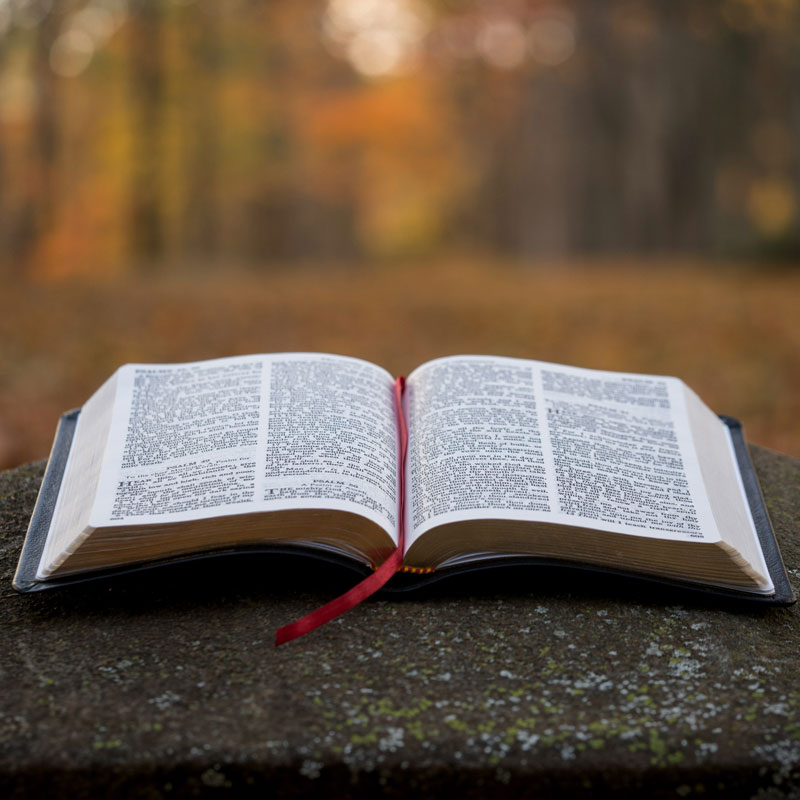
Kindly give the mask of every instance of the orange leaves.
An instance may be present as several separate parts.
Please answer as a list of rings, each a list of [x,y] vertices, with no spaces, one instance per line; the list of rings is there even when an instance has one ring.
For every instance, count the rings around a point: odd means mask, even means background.
[[[423,142],[438,143],[442,131],[441,108],[435,99],[430,86],[418,80],[397,79],[378,85],[365,85],[346,92],[333,93],[318,99],[313,108],[308,108],[306,135],[314,140],[340,146],[344,145],[407,146]]]
[[[338,191],[356,192],[357,222],[361,243],[372,256],[391,256],[423,250],[439,238],[451,197],[460,189],[461,171],[457,138],[446,105],[438,98],[436,85],[424,80],[398,79],[375,85],[363,85],[348,91],[323,95],[307,108],[301,133],[316,162],[316,174],[329,178],[317,186],[334,194]]]

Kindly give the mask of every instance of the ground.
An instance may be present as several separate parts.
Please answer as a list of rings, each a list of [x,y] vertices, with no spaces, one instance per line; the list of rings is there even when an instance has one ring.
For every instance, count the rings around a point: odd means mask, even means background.
[[[394,373],[407,373],[426,359],[454,353],[488,353],[539,359],[605,369],[679,375],[716,411],[741,418],[749,441],[796,456],[800,454],[800,271],[739,263],[607,262],[516,264],[472,259],[406,265],[400,264],[367,267],[323,266],[199,273],[186,270],[87,283],[6,282],[0,297],[0,469],[46,456],[59,413],[80,405],[121,363],[193,360],[243,353],[301,350],[344,353],[377,362]]]

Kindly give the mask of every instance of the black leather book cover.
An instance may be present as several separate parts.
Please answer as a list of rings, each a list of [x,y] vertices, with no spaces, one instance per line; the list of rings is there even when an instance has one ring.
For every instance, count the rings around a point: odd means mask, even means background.
[[[580,563],[524,556],[489,559],[420,575],[398,573],[382,591],[388,593],[412,591],[450,577],[506,567],[554,567],[612,575],[761,604],[784,606],[793,604],[796,599],[791,588],[739,421],[729,417],[719,417],[729,428],[742,480],[766,563],[775,588],[774,594],[762,595],[707,585],[664,578]],[[36,575],[66,464],[80,409],[64,414],[60,421],[38,498],[30,522],[13,585],[20,592],[38,591],[177,563],[222,556],[260,553],[296,555],[303,554],[348,568],[362,575],[369,571],[347,558],[306,548],[281,545],[247,546],[176,556],[151,562],[44,580],[37,579]]]

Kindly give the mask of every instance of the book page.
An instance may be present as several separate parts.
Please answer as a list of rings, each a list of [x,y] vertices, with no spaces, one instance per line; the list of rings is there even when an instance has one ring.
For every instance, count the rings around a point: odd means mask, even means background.
[[[279,354],[239,357],[176,365],[129,364],[119,371],[113,423],[91,519],[92,527],[169,522],[272,510],[322,508],[354,512],[375,521],[397,541],[398,451],[392,376],[379,367],[357,359],[321,354]]]
[[[406,405],[409,424],[407,546],[433,526],[470,519],[506,519],[538,521],[669,539],[719,541],[719,533],[710,508],[692,441],[681,381],[673,378],[597,371],[524,360],[483,356],[461,356],[430,361],[408,376]]]

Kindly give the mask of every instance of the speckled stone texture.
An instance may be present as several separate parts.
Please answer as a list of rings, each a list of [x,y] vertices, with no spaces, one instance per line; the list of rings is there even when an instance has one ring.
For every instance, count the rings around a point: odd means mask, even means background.
[[[45,464],[37,463],[0,474],[0,675],[0,796],[14,798],[253,796],[432,797],[449,792],[461,797],[574,797],[645,792],[651,797],[800,797],[800,609],[763,610],[564,571],[509,572],[479,581],[459,578],[411,599],[372,599],[323,629],[277,650],[272,645],[274,629],[320,605],[351,583],[351,576],[298,562],[253,555],[187,565],[26,596],[14,593],[10,581]],[[795,591],[800,587],[800,461],[754,447],[752,453]]]

